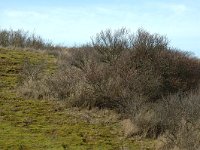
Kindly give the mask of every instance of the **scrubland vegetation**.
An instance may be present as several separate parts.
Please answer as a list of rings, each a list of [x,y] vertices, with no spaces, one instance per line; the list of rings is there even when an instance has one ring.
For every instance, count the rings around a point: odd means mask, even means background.
[[[33,139],[37,140],[47,134],[49,137],[43,141],[47,142],[43,148],[65,149],[70,148],[74,148],[85,149],[89,148],[96,149],[100,146],[104,149],[167,149],[194,150],[200,148],[200,133],[199,129],[200,123],[200,91],[199,87],[200,73],[200,60],[186,52],[170,47],[167,38],[158,34],[152,34],[140,29],[134,34],[123,28],[115,31],[109,30],[103,31],[93,37],[91,43],[77,47],[68,48],[54,45],[45,41],[39,37],[20,30],[14,31],[0,30],[1,60],[1,78],[0,89],[2,94],[1,103],[2,110],[0,120],[4,123],[1,128],[7,128],[7,130],[12,130],[7,127],[11,123],[18,124],[11,128],[27,124],[18,120],[19,124],[13,120],[22,119],[34,126],[43,124],[44,129],[41,135],[35,134],[40,137]],[[31,113],[37,108],[26,108],[29,104],[42,109],[41,113],[44,113],[43,118],[39,118]],[[24,118],[22,114],[16,113],[19,111],[24,111],[24,107],[29,110],[29,117]],[[24,105],[16,112],[11,111],[16,104]],[[56,135],[49,133],[55,131],[51,128],[55,128]],[[51,143],[56,143],[56,147],[51,147]],[[16,136],[22,132],[17,130]],[[6,133],[1,132],[1,137]],[[33,130],[30,126],[27,130]],[[11,92],[14,96],[10,98]],[[86,115],[85,119],[80,118]],[[56,137],[55,142],[52,136]],[[73,133],[73,136],[67,133]],[[9,120],[7,116],[11,116]],[[24,141],[24,143],[32,141]],[[41,132],[39,128],[36,129]]]

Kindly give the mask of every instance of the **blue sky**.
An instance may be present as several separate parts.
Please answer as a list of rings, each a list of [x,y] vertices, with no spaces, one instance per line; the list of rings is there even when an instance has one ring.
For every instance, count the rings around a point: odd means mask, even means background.
[[[200,0],[139,0],[65,0],[36,0],[32,1],[24,0],[1,0],[0,7],[0,28],[24,29],[42,36],[43,38],[52,40],[56,43],[68,45],[81,44],[81,43],[90,42],[90,38],[102,30],[109,29],[107,28],[116,29],[125,27],[133,32],[142,27],[144,29],[152,33],[158,33],[162,35],[166,35],[170,41],[171,46],[184,50],[192,52],[200,57]]]

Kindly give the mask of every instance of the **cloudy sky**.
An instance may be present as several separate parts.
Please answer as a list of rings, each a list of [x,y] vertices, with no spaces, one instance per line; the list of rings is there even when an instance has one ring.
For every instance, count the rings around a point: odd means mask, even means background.
[[[50,39],[56,43],[68,45],[80,44],[90,41],[90,38],[100,31],[110,28],[115,29],[125,27],[133,32],[135,32],[138,28],[142,28],[152,33],[158,33],[162,35],[166,35],[170,41],[171,46],[184,50],[193,52],[196,55],[200,57],[200,0],[130,0],[36,0],[32,1],[24,0],[1,0],[0,7],[0,28],[24,29],[42,36],[46,39]]]

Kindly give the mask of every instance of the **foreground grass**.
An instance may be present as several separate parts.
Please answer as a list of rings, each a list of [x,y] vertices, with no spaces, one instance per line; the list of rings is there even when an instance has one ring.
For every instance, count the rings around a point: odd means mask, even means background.
[[[120,116],[113,112],[108,110],[99,110],[95,109],[91,110],[81,110],[77,108],[68,108],[65,104],[61,102],[38,100],[26,100],[17,95],[14,89],[16,88],[18,81],[18,76],[22,67],[23,62],[25,58],[29,58],[32,63],[36,63],[42,60],[46,60],[48,68],[54,68],[55,57],[37,52],[10,50],[0,48],[0,149],[11,149],[15,150],[34,149],[38,150],[49,149],[63,150],[64,149],[106,149],[153,149],[154,141],[151,140],[141,141],[131,138],[124,138],[120,123]]]

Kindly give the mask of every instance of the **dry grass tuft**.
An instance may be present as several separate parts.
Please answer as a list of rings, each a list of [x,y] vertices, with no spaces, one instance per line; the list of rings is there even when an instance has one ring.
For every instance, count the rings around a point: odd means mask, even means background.
[[[124,132],[124,136],[127,138],[137,135],[139,135],[141,131],[139,127],[138,127],[129,119],[125,119],[120,123],[122,124],[122,128]]]

